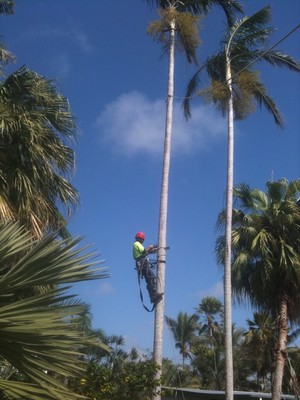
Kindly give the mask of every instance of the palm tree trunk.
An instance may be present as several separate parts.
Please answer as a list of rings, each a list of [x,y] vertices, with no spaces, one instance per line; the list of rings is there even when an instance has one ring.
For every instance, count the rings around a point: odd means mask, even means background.
[[[281,301],[279,313],[278,328],[278,345],[276,350],[275,359],[275,371],[272,384],[272,400],[280,400],[281,398],[282,387],[282,383],[287,350],[286,349],[288,328],[288,323],[287,308],[288,308],[286,299],[285,298]]]
[[[226,78],[228,87],[230,94],[228,104],[228,139],[227,162],[227,174],[226,197],[226,214],[225,251],[224,285],[224,316],[225,338],[225,351],[226,373],[226,400],[233,400],[233,365],[232,342],[232,323],[231,276],[231,246],[232,224],[233,191],[233,177],[234,155],[234,137],[233,114],[232,78],[231,73],[230,58],[226,53]]]
[[[175,40],[175,21],[170,22],[170,48],[169,61],[168,84],[168,92],[166,106],[166,113],[165,136],[163,162],[161,193],[160,206],[159,229],[158,246],[157,287],[158,292],[165,293],[165,278],[166,256],[167,213],[168,201],[169,172],[170,166],[171,138],[173,118],[174,77]],[[154,338],[153,361],[159,365],[160,369],[156,374],[155,379],[160,379],[161,375],[163,344],[164,303],[164,296],[161,301],[155,307]],[[161,400],[161,395],[157,394],[152,397],[153,400]]]

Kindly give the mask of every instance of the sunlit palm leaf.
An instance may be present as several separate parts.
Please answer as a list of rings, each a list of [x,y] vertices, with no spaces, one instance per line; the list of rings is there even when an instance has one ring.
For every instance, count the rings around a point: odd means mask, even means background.
[[[54,82],[35,73],[23,66],[0,85],[0,150],[1,190],[6,194],[2,196],[3,206],[0,210],[0,220],[7,220],[7,209],[13,214],[14,219],[19,221],[34,233],[36,237],[41,237],[44,233],[66,227],[61,213],[66,212],[68,218],[78,203],[78,193],[68,180],[72,174],[75,162],[74,151],[68,146],[68,142],[76,138],[76,127],[67,99],[57,92]]]
[[[93,261],[95,254],[87,251],[86,247],[77,248],[81,239],[69,239],[62,242],[57,241],[54,234],[39,241],[34,241],[30,235],[14,224],[1,224],[0,229],[0,263],[2,270],[0,281],[0,355],[21,373],[31,380],[35,385],[25,385],[18,382],[0,382],[0,389],[5,390],[13,398],[22,392],[22,398],[28,393],[43,393],[44,388],[47,392],[49,397],[42,397],[46,399],[76,399],[75,395],[69,392],[61,382],[54,378],[53,374],[67,377],[77,375],[83,370],[79,357],[83,348],[87,346],[100,346],[100,342],[93,337],[83,334],[80,328],[80,317],[86,309],[86,305],[71,300],[74,296],[68,293],[68,287],[60,285],[86,280],[103,278],[107,276],[106,270],[102,268],[95,268],[99,261]],[[15,296],[19,288],[23,290],[38,285],[54,285],[54,288],[45,293],[32,296],[16,301]],[[10,268],[4,268],[8,264]]]

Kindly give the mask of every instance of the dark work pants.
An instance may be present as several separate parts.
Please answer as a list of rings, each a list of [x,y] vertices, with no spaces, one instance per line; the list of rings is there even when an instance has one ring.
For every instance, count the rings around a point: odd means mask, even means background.
[[[139,273],[144,277],[146,282],[147,288],[149,294],[150,300],[153,300],[155,296],[156,292],[156,276],[153,270],[149,261],[145,258],[142,257],[136,260],[136,265],[138,272]]]

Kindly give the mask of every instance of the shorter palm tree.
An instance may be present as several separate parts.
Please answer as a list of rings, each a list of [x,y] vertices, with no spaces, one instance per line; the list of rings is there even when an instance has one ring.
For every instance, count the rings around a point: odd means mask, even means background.
[[[233,262],[232,267],[232,278],[233,292],[239,302],[249,301],[256,310],[269,312],[276,323],[277,339],[274,351],[275,356],[274,361],[275,365],[272,382],[272,395],[274,400],[280,400],[284,368],[287,357],[288,328],[298,322],[300,317],[300,179],[289,182],[284,178],[276,182],[267,182],[267,193],[257,189],[250,189],[248,185],[241,184],[235,188],[234,193],[237,208],[233,212],[232,249]],[[217,241],[216,247],[219,262],[224,261],[225,247],[225,239],[222,235]],[[220,213],[219,222],[224,223],[224,213]]]
[[[179,349],[180,353],[182,356],[182,366],[185,367],[185,361],[187,358],[191,358],[190,350],[193,342],[195,338],[195,332],[199,329],[198,318],[196,314],[188,315],[187,313],[179,312],[176,320],[169,317],[165,316],[165,320],[167,324],[173,335],[175,342],[175,347]]]
[[[201,323],[201,327],[199,331],[199,334],[201,338],[205,337],[206,339],[208,348],[213,360],[213,368],[214,382],[219,382],[217,378],[218,372],[219,356],[220,352],[220,348],[219,344],[221,343],[223,348],[223,322],[224,313],[223,315],[224,308],[222,303],[217,299],[213,297],[207,296],[200,302],[198,308],[195,309],[199,315]],[[215,388],[221,389],[220,388],[217,383],[216,384]]]
[[[198,307],[196,308],[196,312],[200,315],[200,319],[203,319],[203,323],[201,327],[200,334],[204,331],[208,331],[210,337],[214,336],[214,334],[220,330],[218,321],[216,317],[223,319],[223,304],[217,299],[213,297],[207,296],[200,302]]]
[[[6,370],[15,371],[22,375],[23,379],[18,381],[12,379],[8,374],[0,379],[0,397],[12,399],[29,398],[33,400],[75,400],[79,397],[67,389],[60,377],[78,376],[83,370],[84,357],[81,350],[88,345],[101,345],[100,341],[90,335],[85,335],[82,331],[82,315],[88,311],[85,304],[74,300],[74,296],[67,292],[71,283],[87,280],[102,278],[107,276],[106,270],[96,267],[99,261],[92,261],[95,255],[86,248],[77,248],[81,238],[72,238],[59,242],[55,235],[47,236],[38,242],[34,241],[31,235],[15,224],[0,224],[0,353],[1,365],[5,365]],[[47,285],[52,288],[46,292],[21,299],[17,296],[18,292],[40,285]]]
[[[256,383],[258,391],[263,390],[263,391],[270,390],[271,384],[269,376],[272,369],[273,357],[273,353],[276,341],[276,327],[275,322],[268,312],[264,311],[265,312],[254,312],[252,320],[247,319],[248,330],[244,334],[245,341],[244,344],[246,351],[249,357],[249,363],[252,364],[256,375]]]

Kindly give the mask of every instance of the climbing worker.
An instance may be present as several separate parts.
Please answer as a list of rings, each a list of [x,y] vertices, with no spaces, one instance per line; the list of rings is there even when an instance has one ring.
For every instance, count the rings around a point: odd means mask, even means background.
[[[157,303],[162,297],[164,293],[157,293],[157,282],[156,276],[152,269],[152,266],[148,259],[146,258],[148,254],[156,253],[158,249],[156,245],[151,245],[146,248],[142,245],[145,239],[145,234],[142,232],[138,232],[135,236],[135,241],[133,245],[133,257],[136,263],[136,267],[138,274],[145,278],[148,291],[151,303]]]

